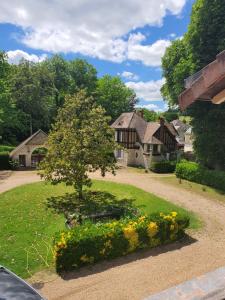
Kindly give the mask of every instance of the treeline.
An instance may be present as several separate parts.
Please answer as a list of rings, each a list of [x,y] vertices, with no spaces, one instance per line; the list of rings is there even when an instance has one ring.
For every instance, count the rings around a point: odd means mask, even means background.
[[[34,63],[23,60],[17,65],[10,65],[7,60],[7,56],[4,52],[0,52],[0,144],[6,144],[15,145],[40,128],[48,133],[59,109],[64,104],[65,95],[75,93],[81,89],[85,89],[87,93],[95,98],[97,103],[103,107],[106,111],[107,115],[111,116],[112,121],[116,119],[122,112],[132,111],[135,105],[138,101],[134,92],[123,83],[119,77],[113,77],[108,75],[98,78],[96,69],[85,60],[78,59],[67,61],[60,55],[56,55],[40,63]]]

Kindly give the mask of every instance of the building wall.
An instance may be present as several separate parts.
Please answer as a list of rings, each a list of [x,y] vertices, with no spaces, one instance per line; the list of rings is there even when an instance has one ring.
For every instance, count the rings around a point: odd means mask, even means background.
[[[185,135],[185,139],[184,152],[193,152],[193,135],[191,134],[186,133]]]

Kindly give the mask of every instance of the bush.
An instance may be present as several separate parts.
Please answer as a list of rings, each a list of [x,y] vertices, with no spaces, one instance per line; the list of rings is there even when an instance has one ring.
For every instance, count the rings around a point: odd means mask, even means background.
[[[4,145],[0,145],[0,152],[10,152],[16,147]]]
[[[102,260],[115,258],[136,251],[137,249],[150,248],[177,240],[184,236],[184,230],[189,224],[189,218],[187,217],[177,216],[177,212],[172,212],[171,214],[167,215],[162,214],[149,217],[143,216],[130,219],[124,219],[107,223],[100,223],[94,224],[90,222],[77,227],[70,231],[66,231],[58,233],[54,241],[54,255],[56,262],[56,266],[57,272],[73,270],[85,265],[91,264]]]
[[[152,163],[150,167],[150,170],[156,173],[173,173],[175,171],[176,165],[176,161],[168,161],[164,160],[166,161],[152,162]]]
[[[0,170],[6,170],[11,169],[9,158],[9,153],[7,152],[0,152]]]
[[[183,162],[178,163],[176,167],[176,176],[179,178],[184,179],[198,183],[212,187],[218,189],[225,191],[225,172],[219,171],[211,170],[204,168],[198,164],[193,162],[181,161]]]

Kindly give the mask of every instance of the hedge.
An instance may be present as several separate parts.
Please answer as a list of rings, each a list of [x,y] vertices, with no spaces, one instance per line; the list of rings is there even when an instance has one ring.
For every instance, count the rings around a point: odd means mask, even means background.
[[[117,221],[113,221],[109,223],[100,223],[94,224],[90,222],[76,227],[70,231],[64,231],[56,234],[54,241],[54,256],[56,264],[56,268],[57,272],[68,271],[75,269],[107,259],[119,257],[143,248],[151,248],[177,240],[184,236],[184,229],[189,226],[189,217],[178,216],[176,212],[173,212],[167,215],[161,214],[148,217],[147,216],[143,216],[130,219],[124,219]]]
[[[207,169],[194,162],[188,162],[184,161],[179,163],[178,163],[176,167],[176,176],[179,178],[184,179],[198,183],[212,187],[220,190],[225,191],[225,172],[212,170]]]
[[[176,161],[168,161],[164,160],[166,161],[152,162],[152,163],[150,167],[150,170],[156,173],[173,173],[175,171],[176,165]]]
[[[0,170],[6,170],[11,169],[11,166],[9,160],[9,153],[7,152],[0,152]]]
[[[0,145],[0,152],[10,152],[16,148],[14,146]]]

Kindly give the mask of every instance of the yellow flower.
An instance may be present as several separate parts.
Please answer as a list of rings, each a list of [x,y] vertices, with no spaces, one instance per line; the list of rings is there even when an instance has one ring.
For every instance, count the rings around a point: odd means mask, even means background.
[[[146,218],[146,216],[141,216],[138,220],[139,222],[143,222]]]
[[[109,240],[105,242],[104,245],[106,248],[112,248],[112,245],[111,240]]]
[[[154,237],[158,232],[158,226],[156,222],[150,222],[147,228],[147,231],[150,238]]]
[[[139,241],[138,238],[138,234],[135,229],[135,228],[130,225],[129,225],[123,229],[124,235],[127,240],[128,240],[129,244],[129,250],[127,251],[131,251],[130,252],[136,249],[138,245]]]
[[[176,217],[178,213],[176,212],[172,212],[171,215],[173,215],[171,216],[175,218]]]

